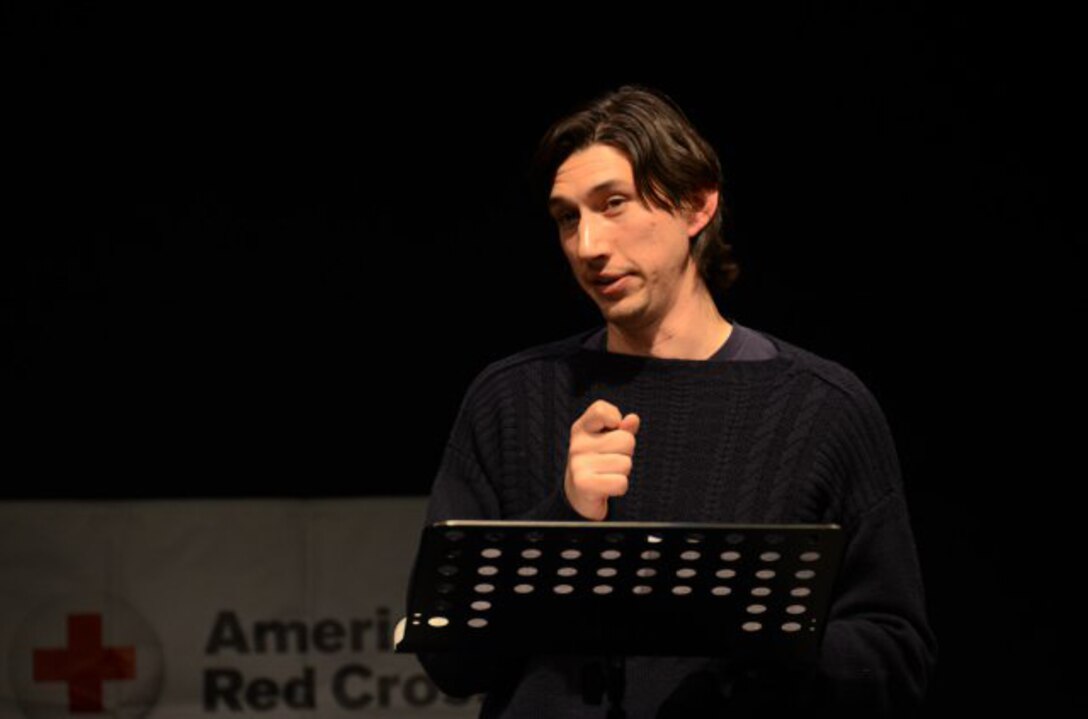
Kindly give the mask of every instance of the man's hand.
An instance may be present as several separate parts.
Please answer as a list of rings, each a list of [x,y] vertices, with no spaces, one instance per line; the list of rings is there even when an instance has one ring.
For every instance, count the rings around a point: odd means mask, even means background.
[[[564,483],[567,500],[577,512],[588,519],[603,520],[608,512],[608,496],[623,496],[628,490],[628,479],[632,468],[636,434],[640,424],[640,418],[634,412],[623,417],[618,407],[600,398],[592,404],[572,425],[569,451]]]

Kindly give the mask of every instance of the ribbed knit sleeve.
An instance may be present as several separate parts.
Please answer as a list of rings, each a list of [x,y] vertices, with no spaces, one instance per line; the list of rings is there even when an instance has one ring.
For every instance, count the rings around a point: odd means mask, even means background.
[[[823,709],[823,715],[841,717],[889,717],[912,716],[923,702],[937,659],[937,641],[927,622],[922,578],[901,479],[899,463],[888,423],[876,400],[850,372],[830,427],[821,460],[825,471],[836,478],[840,502],[829,518],[844,525],[846,543],[817,667],[802,678],[786,676],[782,681],[804,681],[804,688],[794,686],[793,705]]]
[[[428,524],[448,519],[489,519],[579,521],[584,519],[567,501],[561,484],[556,481],[541,501],[529,505],[516,513],[504,513],[503,505],[512,504],[510,492],[521,492],[529,477],[508,477],[509,472],[503,465],[504,457],[524,453],[523,440],[516,422],[519,415],[511,406],[520,399],[519,388],[509,375],[491,365],[476,377],[467,390],[452,428],[431,492],[426,518]]]
[[[568,503],[560,485],[543,500],[519,516],[502,516],[500,491],[496,486],[498,468],[489,465],[503,434],[502,415],[492,410],[510,388],[494,378],[489,370],[485,370],[471,384],[460,407],[444,451],[430,495],[425,521],[427,525],[450,519],[513,519],[570,521],[585,520]],[[422,667],[439,688],[449,696],[462,697],[490,690],[507,675],[518,673],[526,658],[463,653],[418,653]]]

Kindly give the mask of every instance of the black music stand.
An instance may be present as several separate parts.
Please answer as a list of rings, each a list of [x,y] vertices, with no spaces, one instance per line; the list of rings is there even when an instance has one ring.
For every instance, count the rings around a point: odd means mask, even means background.
[[[605,658],[604,686],[586,690],[587,701],[599,703],[601,690],[610,696],[609,717],[623,717],[624,655],[729,657],[730,662],[793,665],[816,662],[842,549],[842,531],[838,525],[774,525],[637,522],[536,522],[501,520],[449,520],[425,527],[410,585],[407,616],[397,625],[396,653],[449,651],[506,655],[537,653],[600,655]]]

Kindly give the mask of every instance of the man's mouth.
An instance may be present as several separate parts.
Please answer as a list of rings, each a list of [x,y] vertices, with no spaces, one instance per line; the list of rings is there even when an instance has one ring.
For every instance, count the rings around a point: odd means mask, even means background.
[[[618,275],[602,275],[597,277],[592,280],[592,284],[596,287],[601,294],[607,295],[614,294],[620,291],[626,282],[627,274],[622,274]]]

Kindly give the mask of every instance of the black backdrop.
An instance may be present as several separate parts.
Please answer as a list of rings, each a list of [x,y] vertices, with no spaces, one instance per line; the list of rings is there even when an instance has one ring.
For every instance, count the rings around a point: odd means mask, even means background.
[[[727,314],[847,365],[875,392],[895,433],[942,655],[930,713],[1003,708],[1068,712],[1077,705],[1083,613],[1071,566],[1078,470],[1069,335],[1074,279],[1068,212],[1079,123],[1071,116],[1079,89],[1067,18],[829,4],[819,9],[705,16],[640,15],[625,5],[591,20],[584,12],[540,6],[524,17],[412,8],[389,20],[366,14],[188,14],[33,8],[10,11],[3,42],[5,130],[2,273],[4,494],[9,500],[426,494],[463,390],[484,364],[517,350],[595,325],[600,315],[572,282],[543,209],[530,204],[523,177],[533,145],[551,120],[580,100],[625,82],[645,82],[671,94],[721,153],[743,277],[723,303]]]

